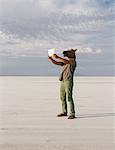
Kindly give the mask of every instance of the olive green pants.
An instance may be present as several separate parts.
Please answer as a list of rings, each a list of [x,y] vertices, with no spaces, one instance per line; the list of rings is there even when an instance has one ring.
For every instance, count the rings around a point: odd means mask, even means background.
[[[69,112],[71,116],[72,115],[75,115],[75,112],[73,99],[72,95],[73,87],[73,80],[64,80],[66,81],[61,81],[60,92],[60,97],[62,104],[62,112],[65,113]]]

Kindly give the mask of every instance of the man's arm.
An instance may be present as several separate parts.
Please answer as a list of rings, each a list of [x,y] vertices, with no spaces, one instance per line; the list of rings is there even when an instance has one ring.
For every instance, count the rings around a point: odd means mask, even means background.
[[[53,57],[48,57],[52,62],[52,63],[56,65],[63,66],[65,64],[62,62],[58,62],[53,59],[51,58]]]
[[[59,60],[65,64],[70,64],[70,61],[67,59],[62,58],[55,54],[53,55],[54,57],[55,58]]]

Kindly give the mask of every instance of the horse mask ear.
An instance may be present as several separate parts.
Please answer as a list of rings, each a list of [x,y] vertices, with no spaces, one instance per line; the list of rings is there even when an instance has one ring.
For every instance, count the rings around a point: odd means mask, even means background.
[[[78,50],[76,49],[72,49],[73,52],[76,52]]]

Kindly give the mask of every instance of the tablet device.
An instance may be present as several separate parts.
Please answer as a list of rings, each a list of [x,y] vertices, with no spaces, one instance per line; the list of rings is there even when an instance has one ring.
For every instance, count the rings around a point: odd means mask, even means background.
[[[54,53],[55,55],[55,49],[49,49],[48,52],[48,56],[52,57],[53,55]]]

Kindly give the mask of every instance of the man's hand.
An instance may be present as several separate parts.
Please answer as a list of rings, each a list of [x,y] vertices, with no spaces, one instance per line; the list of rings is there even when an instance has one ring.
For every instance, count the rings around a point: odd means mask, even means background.
[[[51,61],[52,58],[49,56],[48,57]]]
[[[57,55],[58,54],[53,54],[53,58],[52,57],[49,57],[49,58],[54,64],[57,64],[59,65],[61,61],[61,63],[61,65],[68,64],[72,63],[67,59],[62,58]],[[56,63],[56,61],[54,60],[52,59],[55,58],[59,60],[60,60],[60,62],[58,62]],[[53,62],[55,61],[55,63]]]
[[[63,62],[59,62],[55,61],[52,57],[48,56],[49,60],[51,60],[52,63],[56,65],[63,66]]]
[[[54,59],[55,58],[56,58],[60,57],[56,54],[53,54]]]
[[[62,58],[57,55],[58,54],[53,54],[53,58],[55,58],[59,60],[64,64],[70,64],[70,61],[67,59]]]

